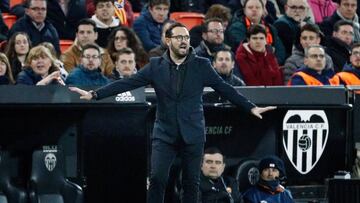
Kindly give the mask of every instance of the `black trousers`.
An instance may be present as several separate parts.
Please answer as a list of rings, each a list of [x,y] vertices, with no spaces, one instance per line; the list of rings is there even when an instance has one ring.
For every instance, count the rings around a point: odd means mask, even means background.
[[[150,184],[148,194],[148,203],[163,203],[166,186],[168,180],[170,167],[178,154],[181,160],[183,194],[182,199],[182,203],[196,203],[198,198],[199,187],[200,181],[200,168],[203,152],[204,143],[190,144],[186,144],[182,140],[177,142],[173,144],[167,143],[159,139],[154,139],[152,142],[151,165],[150,178]]]

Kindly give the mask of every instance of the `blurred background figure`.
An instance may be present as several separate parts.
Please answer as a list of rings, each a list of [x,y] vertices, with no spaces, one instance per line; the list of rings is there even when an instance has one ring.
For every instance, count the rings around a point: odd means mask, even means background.
[[[0,53],[0,85],[8,85],[16,83],[13,77],[11,67],[9,62],[8,59],[4,53]]]

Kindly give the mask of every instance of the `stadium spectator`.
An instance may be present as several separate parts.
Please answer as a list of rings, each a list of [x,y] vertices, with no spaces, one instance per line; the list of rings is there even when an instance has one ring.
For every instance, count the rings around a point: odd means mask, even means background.
[[[328,18],[323,20],[323,21],[320,25],[320,27],[325,36],[330,36],[332,35],[334,26],[336,22],[340,20],[344,20],[353,23],[354,31],[354,42],[356,42],[360,41],[360,28],[358,15],[356,14],[357,4],[357,0],[339,0],[339,5],[336,11]]]
[[[140,39],[146,51],[149,51],[157,46],[161,44],[161,33],[163,24],[168,18],[170,4],[170,0],[149,0],[148,5],[143,9],[138,18],[134,21],[133,29]]]
[[[276,156],[272,155],[271,156],[267,156],[262,159],[259,164],[260,179],[256,185],[252,187],[244,193],[243,198],[245,203],[257,203],[266,202],[287,203],[295,203],[289,190],[285,189],[285,187],[281,185],[280,180],[286,176],[285,167],[283,161]]]
[[[343,70],[335,75],[339,80],[340,84],[347,85],[360,85],[360,43],[356,43],[352,46],[351,51],[350,60],[351,64],[345,64]],[[359,174],[360,170],[357,170],[358,174]]]
[[[333,14],[336,10],[338,6],[333,0],[307,0],[310,8],[311,9],[314,16],[315,23],[320,23],[327,17],[333,15]]]
[[[48,0],[48,5],[47,20],[55,27],[58,33],[60,39],[67,39],[74,40],[75,38],[76,29],[78,22],[82,19],[87,17],[85,5],[85,0]]]
[[[59,56],[56,52],[55,48],[54,47],[51,43],[47,42],[44,42],[39,45],[41,45],[47,48],[48,48],[54,59],[55,60],[54,63],[59,69],[60,70],[62,79],[65,81],[67,76],[68,76],[68,72],[66,71],[64,67],[64,63],[63,62],[59,60]]]
[[[1,0],[0,3],[0,11],[3,13],[8,13],[10,9],[10,4],[9,0]]]
[[[60,58],[64,65],[66,71],[70,73],[74,68],[80,64],[82,47],[88,44],[93,44],[97,38],[98,34],[96,30],[96,25],[94,21],[90,19],[82,19],[79,23],[76,32],[76,39],[72,46],[63,53]],[[101,70],[104,75],[109,76],[112,72],[114,66],[111,59],[109,55],[104,49],[100,48],[101,54]]]
[[[212,18],[218,18],[222,20],[222,23],[224,28],[225,31],[232,17],[230,8],[228,8],[222,5],[218,4],[214,4],[208,9],[205,15],[205,21]],[[202,39],[202,29],[203,31],[202,25],[200,25],[193,27],[190,31],[190,42],[191,46],[195,47],[199,46],[200,43]]]
[[[244,86],[245,84],[243,80],[236,76],[233,72],[235,66],[235,62],[234,55],[231,50],[223,49],[224,50],[220,50],[215,53],[214,54],[214,58],[212,62],[213,66],[218,74],[221,76],[224,81],[233,86]]]
[[[300,29],[301,25],[305,21],[309,21],[306,18],[307,11],[309,8],[306,0],[287,0],[287,2],[285,6],[285,15],[284,15],[274,22],[273,26],[277,29],[279,37],[281,40],[285,48],[285,58],[288,58],[291,54],[292,52],[293,46],[300,33]]]
[[[55,61],[50,52],[46,47],[39,45],[40,46],[33,47],[30,51],[26,59],[25,66],[23,70],[19,74],[16,81],[17,84],[32,85],[43,85],[56,84],[65,85],[61,77],[61,74],[58,67],[54,63]]]
[[[334,66],[334,71],[337,72],[341,71],[344,65],[348,62],[350,55],[351,51],[351,47],[353,40],[354,32],[353,28],[353,24],[350,22],[342,20],[340,20],[336,22],[334,26],[334,30],[332,36],[328,36],[326,44],[327,45],[326,50],[326,51],[332,59]]]
[[[195,51],[198,56],[201,56],[207,58],[211,61],[213,60],[213,56],[216,51],[223,49],[231,49],[230,47],[225,44],[224,43],[224,28],[222,24],[222,20],[218,18],[211,18],[213,19],[209,19],[203,24],[202,39],[202,40],[199,46],[195,48]]]
[[[234,15],[232,22],[228,29],[226,31],[226,38],[225,43],[231,46],[233,51],[236,50],[240,43],[246,39],[246,33],[250,26],[256,24],[254,25],[260,24],[265,26],[266,34],[266,43],[274,47],[276,56],[279,64],[283,64],[285,60],[285,50],[283,44],[278,36],[276,28],[269,24],[265,22],[263,18],[264,12],[264,4],[262,0],[245,0],[244,5],[244,16],[239,16],[238,13]]]
[[[0,53],[0,85],[5,85],[14,84],[15,82],[14,78],[13,77],[11,67],[9,61],[7,57],[4,53]]]
[[[201,167],[200,186],[200,194],[199,203],[226,203],[230,202],[235,203],[241,203],[241,195],[239,191],[239,187],[237,182],[233,177],[223,175],[225,167],[225,158],[220,150],[214,147],[209,148],[205,149],[204,153]]]
[[[120,26],[120,27],[114,29],[112,33],[110,35],[108,41],[107,50],[109,54],[111,57],[113,63],[115,63],[116,59],[116,52],[123,48],[127,48],[126,47],[130,48],[134,51],[136,60],[136,64],[138,69],[141,68],[148,63],[149,59],[148,55],[144,49],[141,42],[138,37],[134,32],[133,30],[127,27]]]
[[[95,9],[95,13],[91,18],[96,24],[98,36],[96,42],[98,45],[104,48],[106,47],[110,33],[117,27],[120,25],[120,20],[114,17],[115,13],[115,8],[113,4],[113,0],[94,0]]]
[[[24,32],[15,32],[11,37],[7,43],[6,50],[5,48],[5,53],[9,60],[12,70],[13,78],[16,79],[18,74],[22,71],[22,69],[25,64],[25,60],[32,46],[31,47],[31,42],[29,36]]]
[[[305,25],[301,27],[300,35],[295,44],[293,49],[292,54],[286,61],[284,65],[283,66],[282,65],[285,83],[286,85],[288,81],[293,74],[295,72],[304,65],[304,49],[305,49],[311,45],[319,45],[321,40],[321,34],[322,34],[319,27],[315,24],[305,24]],[[334,69],[333,67],[333,63],[331,57],[325,53],[325,57],[326,65],[325,69]]]
[[[116,51],[115,70],[114,68],[113,73],[110,77],[110,79],[115,80],[124,78],[129,77],[137,72],[135,58],[135,54],[131,48],[124,47],[117,52]]]
[[[326,62],[325,59],[325,49],[320,45],[310,45],[305,49],[305,53],[304,64],[305,66],[299,69],[293,74],[288,83],[289,86],[300,85],[318,86],[327,85],[339,85],[339,81],[335,79],[332,79],[335,73],[332,69],[325,69]]]
[[[1,11],[0,12],[0,42],[5,41],[3,40],[7,40],[7,36],[8,28],[3,19],[3,15]]]
[[[206,11],[205,4],[206,0],[170,0],[170,12],[192,12],[203,13]]]
[[[81,64],[76,67],[72,72],[70,72],[66,80],[67,85],[90,86],[101,86],[109,83],[109,79],[107,78],[101,73],[100,66],[102,62],[101,55],[100,47],[95,44],[86,44],[82,50],[81,60]]]
[[[236,60],[240,67],[240,71],[243,77],[245,84],[249,86],[270,85],[283,85],[282,73],[281,72],[275,56],[273,53],[273,48],[267,44],[266,39],[266,29],[261,25],[257,24],[251,26],[247,31],[247,38],[248,42],[241,44],[238,49],[236,53]]]
[[[49,42],[53,44],[58,53],[60,53],[59,38],[57,31],[51,23],[45,20],[47,12],[47,0],[27,0],[25,4],[26,8],[25,9],[25,15],[16,21],[17,22],[13,25],[8,34],[9,39],[15,32],[24,32],[28,34],[30,38],[33,45],[35,46],[45,41]]]
[[[165,38],[165,34],[167,30],[171,25],[175,23],[176,22],[172,20],[168,20],[164,22],[162,30],[161,39],[161,44],[154,48],[149,51],[149,57],[151,57],[162,56],[168,48],[166,42]]]

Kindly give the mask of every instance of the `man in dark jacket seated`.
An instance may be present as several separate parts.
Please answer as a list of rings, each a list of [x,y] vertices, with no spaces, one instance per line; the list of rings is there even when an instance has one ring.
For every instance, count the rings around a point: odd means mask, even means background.
[[[201,173],[200,192],[200,198],[199,202],[204,203],[237,203],[241,202],[241,197],[237,181],[233,178],[225,176],[223,176],[224,168],[225,168],[224,157],[219,149],[213,147],[211,148],[205,149],[201,168],[202,174]]]

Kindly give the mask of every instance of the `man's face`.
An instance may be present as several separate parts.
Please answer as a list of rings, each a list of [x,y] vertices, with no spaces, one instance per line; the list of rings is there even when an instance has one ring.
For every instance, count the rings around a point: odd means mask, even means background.
[[[99,54],[98,50],[91,48],[84,50],[81,60],[81,63],[84,67],[85,68],[89,70],[94,70],[100,67],[101,63],[100,52]]]
[[[336,33],[334,30],[333,35],[333,37],[337,38],[344,42],[348,45],[352,45],[350,44],[352,43],[354,34],[353,27],[349,25],[342,25],[344,26],[340,26],[338,31]]]
[[[360,47],[357,47],[353,49],[350,57],[350,61],[352,65],[356,68],[360,68]]]
[[[255,23],[259,23],[260,20],[263,15],[263,11],[264,13],[261,3],[260,4],[259,0],[249,0],[246,5],[246,6],[244,10],[245,15],[251,20],[251,22]]]
[[[115,63],[116,67],[116,69],[120,74],[121,75],[126,77],[130,76],[135,73],[136,65],[135,59],[135,55],[132,53],[130,54],[124,54],[120,55],[118,59]]]
[[[249,46],[254,50],[258,52],[264,52],[265,50],[266,41],[266,37],[263,33],[259,33],[254,35],[254,34],[250,36],[249,41]]]
[[[219,22],[210,22],[208,25],[207,32],[203,33],[202,36],[203,39],[211,44],[214,44],[219,45],[223,43],[224,39],[224,29],[221,23]]]
[[[313,47],[308,50],[308,54],[304,59],[304,64],[308,66],[310,68],[318,72],[319,74],[325,68],[326,62],[324,49],[317,47]]]
[[[204,157],[201,169],[204,176],[209,177],[212,179],[216,179],[220,177],[224,171],[225,165],[223,161],[223,157],[221,154],[217,153],[213,154],[204,154]]]
[[[189,33],[187,29],[183,27],[176,27],[172,29],[172,34],[171,38],[166,38],[166,42],[169,48],[170,48],[170,52],[174,54],[175,57],[180,58],[186,57],[189,51],[190,42],[190,38]]]
[[[221,51],[217,53],[217,57],[216,58],[213,62],[213,65],[217,72],[221,74],[228,75],[229,75],[234,67],[234,61],[232,60],[232,56],[230,52],[228,51]]]
[[[278,179],[280,174],[278,169],[274,168],[266,168],[262,170],[261,175],[261,179],[265,180],[266,181],[270,181]]]
[[[115,12],[114,7],[111,0],[106,2],[99,2],[96,6],[95,14],[98,19],[103,22],[105,22],[111,20],[114,15]]]
[[[47,7],[46,0],[31,0],[31,2],[28,9],[27,7],[25,10],[26,13],[35,23],[40,24],[44,22],[46,17],[47,11]]]
[[[304,49],[305,49],[311,45],[319,45],[320,43],[320,38],[317,33],[305,30],[305,31],[302,32],[300,36],[300,43]]]
[[[346,18],[346,19],[353,20],[354,17],[356,13],[357,7],[357,1],[355,0],[341,0],[341,2],[338,8],[338,9],[342,16]]]
[[[154,7],[149,7],[149,10],[152,17],[157,23],[163,23],[168,17],[169,10],[169,6],[164,4],[161,4],[157,5],[152,6]]]
[[[287,4],[285,6],[286,15],[294,19],[295,21],[300,22],[305,18],[306,14],[307,7],[306,0],[288,0]]]
[[[98,37],[97,32],[94,31],[94,27],[91,25],[79,25],[78,30],[78,32],[76,34],[77,39],[80,46],[83,46],[90,43],[94,43],[97,38]]]

